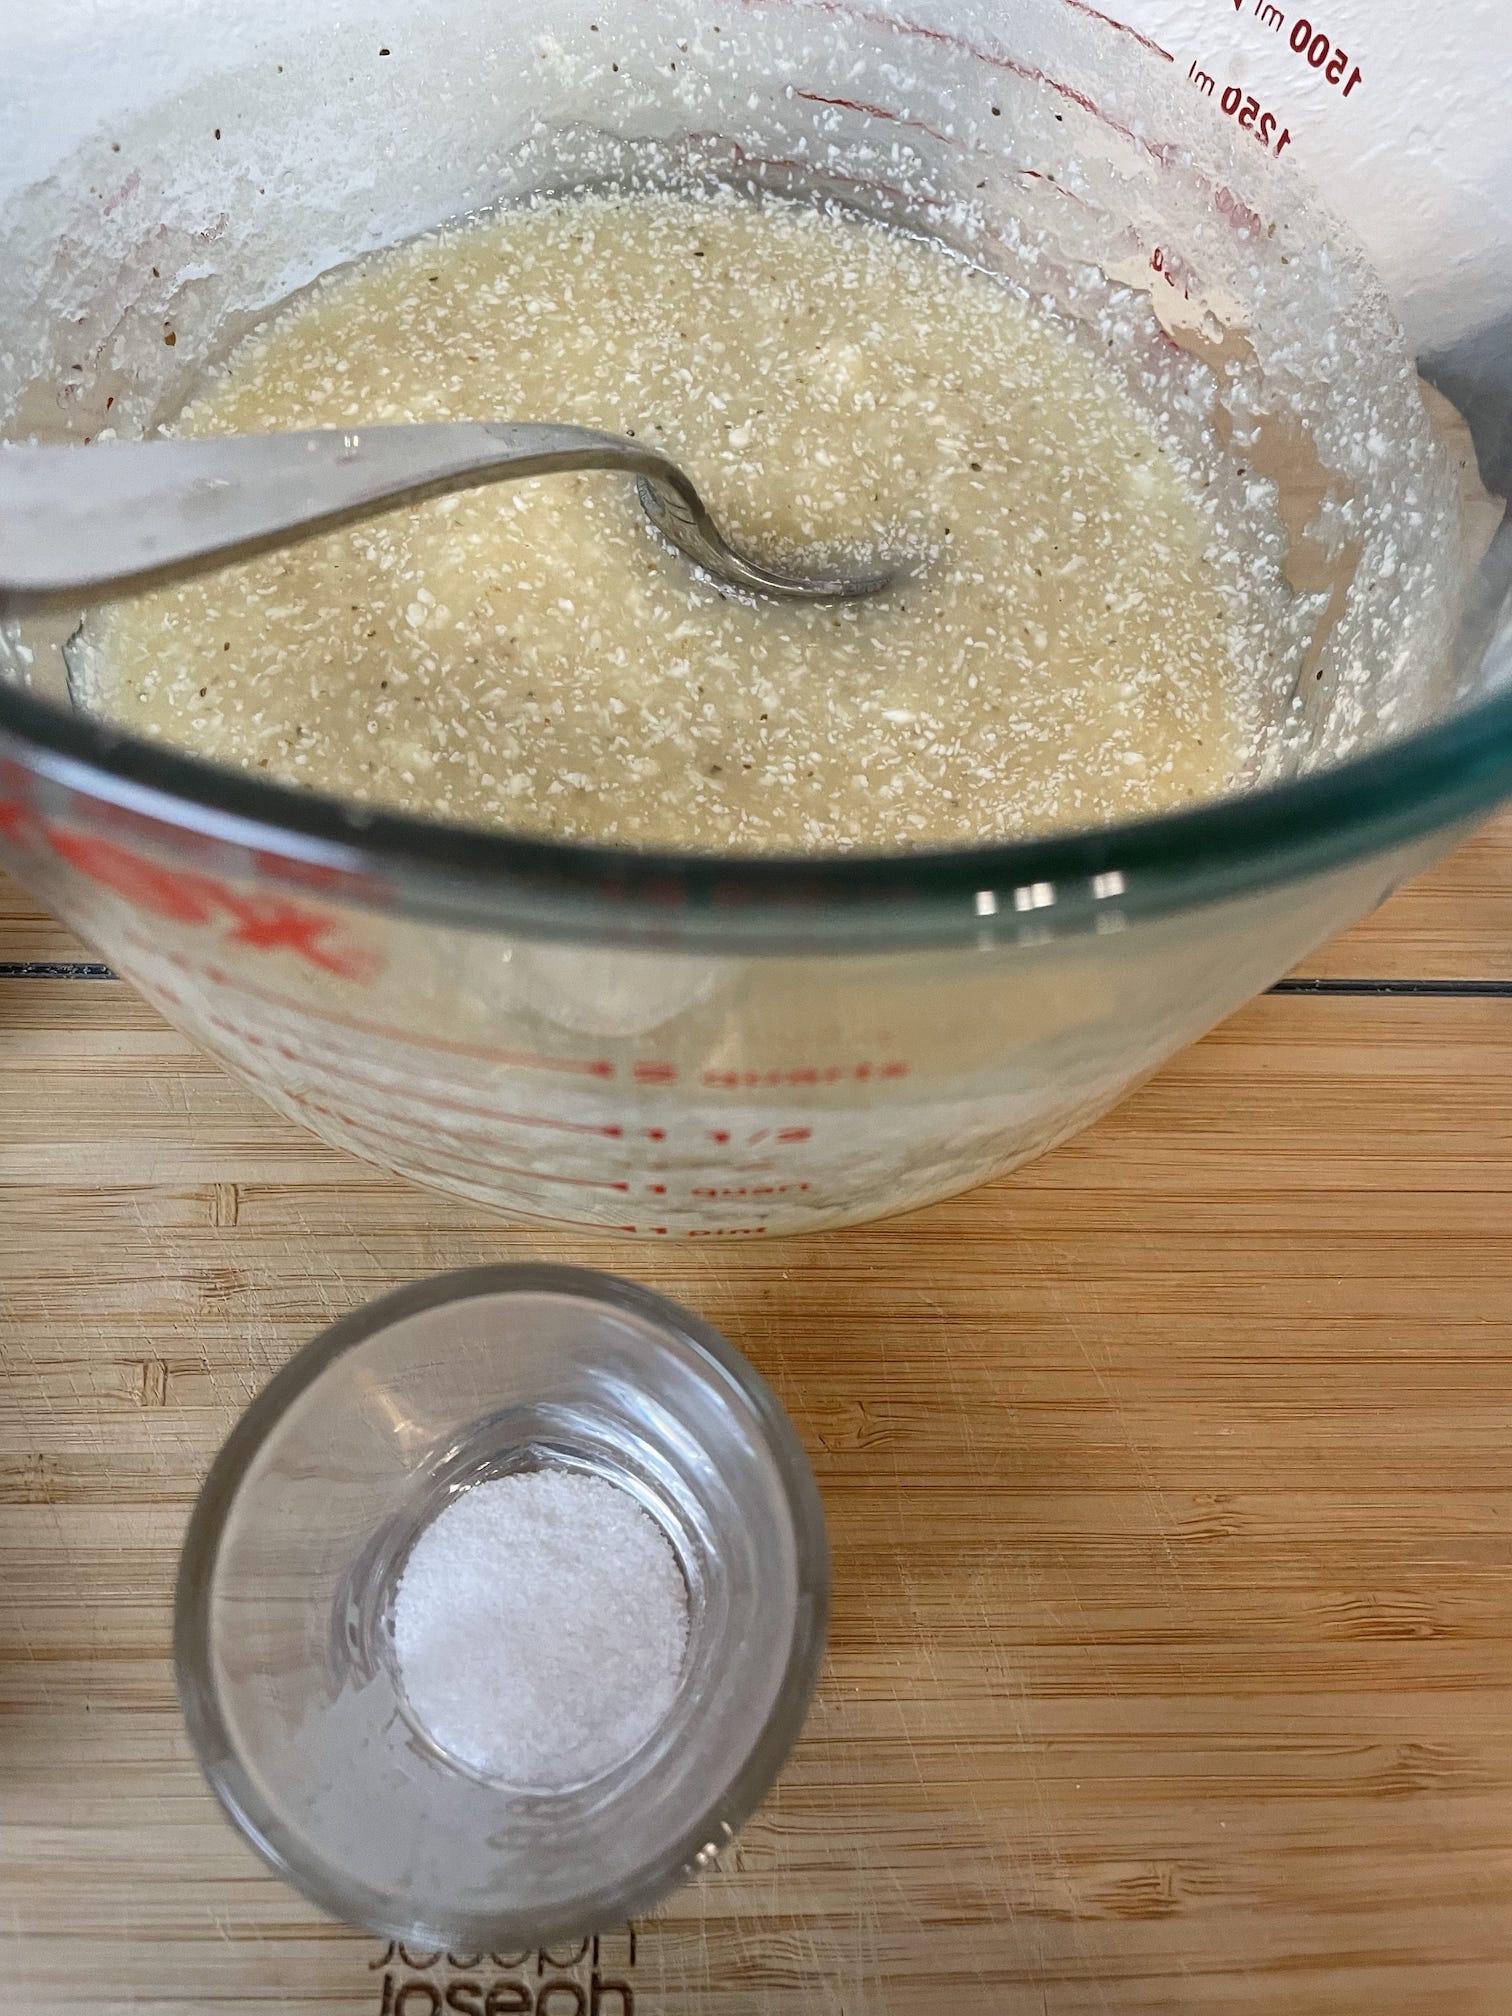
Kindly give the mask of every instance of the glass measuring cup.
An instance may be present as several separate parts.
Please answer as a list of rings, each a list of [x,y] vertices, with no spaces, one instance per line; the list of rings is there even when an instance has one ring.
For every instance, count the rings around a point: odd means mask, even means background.
[[[198,765],[70,709],[66,630],[22,621],[8,644],[14,687],[0,691],[0,850],[8,863],[169,1017],[287,1113],[349,1150],[521,1218],[666,1236],[750,1237],[854,1222],[947,1195],[1047,1148],[1447,846],[1512,785],[1504,543],[1494,547],[1467,602],[1429,535],[1459,508],[1372,278],[1255,133],[1230,132],[1137,36],[1064,0],[991,10],[760,4],[709,16],[678,5],[400,8],[379,39],[328,26],[317,7],[282,12],[276,53],[260,6],[208,0],[194,50],[175,27],[123,44],[103,8],[87,59],[68,43],[71,134],[41,122],[65,54],[36,23],[12,67],[1,237],[27,283],[0,311],[6,432],[139,431],[170,410],[198,366],[264,306],[340,259],[523,190],[569,184],[655,150],[687,172],[838,199],[927,227],[1034,284],[1089,336],[1106,327],[1131,388],[1169,427],[1185,427],[1227,363],[1231,430],[1211,473],[1282,574],[1286,525],[1242,473],[1266,422],[1285,422],[1344,501],[1324,588],[1276,596],[1276,624],[1295,627],[1296,683],[1272,696],[1283,753],[1246,798],[1092,835],[893,859],[736,863],[521,842],[366,813]],[[1488,443],[1512,406],[1512,386],[1480,365],[1470,390]],[[1362,410],[1391,453],[1360,453]]]

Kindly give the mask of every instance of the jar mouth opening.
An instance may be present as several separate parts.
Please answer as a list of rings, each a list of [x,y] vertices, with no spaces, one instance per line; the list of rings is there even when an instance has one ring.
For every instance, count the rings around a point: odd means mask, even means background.
[[[546,1264],[500,1264],[428,1277],[368,1303],[317,1336],[280,1369],[239,1418],[215,1459],[192,1512],[180,1560],[174,1615],[174,1662],[179,1695],[192,1743],[208,1782],[232,1823],[286,1880],[324,1910],[388,1937],[458,1950],[547,1943],[640,1915],[721,1851],[763,1799],[803,1728],[822,1664],[828,1620],[829,1558],[823,1510],[814,1476],[796,1433],[771,1388],[735,1347],[695,1314],[632,1282],[584,1269]],[[405,1911],[396,1897],[344,1873],[283,1814],[239,1744],[221,1698],[214,1651],[214,1612],[222,1550],[237,1500],[289,1412],[346,1356],[394,1326],[450,1305],[512,1296],[567,1298],[656,1329],[706,1367],[710,1388],[737,1392],[746,1430],[761,1441],[791,1537],[795,1578],[790,1626],[776,1685],[731,1764],[641,1861],[548,1906],[505,1899],[495,1906]],[[685,1667],[677,1701],[662,1728],[668,1744],[676,1741],[678,1717],[693,1708]],[[643,1772],[665,1746],[653,1737],[626,1769]],[[550,1812],[578,1788],[534,1796],[524,1802]],[[452,1461],[452,1485],[468,1473],[469,1451],[459,1443]],[[690,1536],[674,1531],[668,1537],[684,1567]],[[687,1507],[670,1506],[673,1528]]]
[[[511,925],[563,940],[589,932],[608,945],[700,944],[729,951],[874,950],[1097,928],[1107,918],[1152,920],[1329,870],[1483,815],[1512,790],[1512,691],[1500,691],[1396,742],[1315,773],[1147,819],[1021,840],[891,854],[780,855],[690,854],[518,836],[355,806],[336,798],[227,771],[36,696],[0,685],[0,794],[88,820],[92,804],[108,807],[164,846],[190,835],[199,855],[224,849],[228,866],[276,882],[321,887],[359,906],[485,928]]]

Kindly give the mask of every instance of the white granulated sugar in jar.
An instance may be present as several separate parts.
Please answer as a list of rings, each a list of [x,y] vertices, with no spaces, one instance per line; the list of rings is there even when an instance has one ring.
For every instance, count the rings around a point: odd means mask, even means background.
[[[552,1791],[585,1782],[628,1758],[664,1719],[673,1701],[688,1636],[688,1591],[673,1551],[659,1525],[627,1492],[595,1476],[544,1468],[493,1479],[464,1491],[418,1536],[397,1588],[392,1626],[402,1685],[414,1715],[438,1746],[468,1768],[516,1785]]]

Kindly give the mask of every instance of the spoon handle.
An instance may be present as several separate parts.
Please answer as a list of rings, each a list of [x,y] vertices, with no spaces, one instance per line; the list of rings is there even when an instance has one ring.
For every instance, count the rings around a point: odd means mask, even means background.
[[[94,601],[217,566],[379,514],[401,502],[413,503],[483,483],[585,469],[616,469],[638,477],[643,507],[666,537],[723,584],[800,599],[845,598],[875,592],[890,576],[811,578],[780,573],[731,549],[710,517],[694,485],[674,462],[632,439],[575,426],[538,423],[452,422],[297,432],[72,444],[0,446],[0,596]]]

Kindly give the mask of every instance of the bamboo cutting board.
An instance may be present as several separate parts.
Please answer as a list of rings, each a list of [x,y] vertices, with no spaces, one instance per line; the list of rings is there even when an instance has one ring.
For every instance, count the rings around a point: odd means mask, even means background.
[[[515,1232],[470,1207],[409,1189],[293,1130],[203,1060],[8,888],[0,898],[0,2008],[31,2012],[198,2011],[224,2016],[925,2016],[1507,2016],[1512,2000],[1512,832],[1507,822],[1183,1058],[1090,1134],[1010,1180],[906,1220],[803,1242],[717,1252]],[[816,1463],[831,1522],[836,1587],[832,1655],[810,1727],[777,1791],[721,1868],[646,1923],[550,1953],[446,1956],[398,1949],[320,1919],[241,1847],[202,1788],[176,1715],[167,1656],[175,1551],[198,1479],[237,1412],[275,1365],[336,1314],[420,1272],[531,1255],[630,1272],[702,1310],[774,1379]]]

